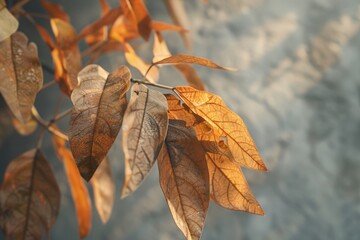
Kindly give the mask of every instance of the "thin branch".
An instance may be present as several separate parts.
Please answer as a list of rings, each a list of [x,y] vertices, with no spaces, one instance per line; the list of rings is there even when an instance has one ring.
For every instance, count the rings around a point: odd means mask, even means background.
[[[20,10],[21,10],[21,8],[29,2],[31,1],[29,0],[24,0],[20,1],[14,5],[11,9],[11,13],[15,13]]]
[[[52,122],[56,122],[68,115],[72,112],[73,108],[69,108],[71,109],[68,109],[61,113],[55,116],[52,120]]]
[[[42,68],[47,72],[52,75],[54,75],[54,71],[55,72],[53,68],[45,64],[42,64]]]
[[[44,84],[42,88],[39,90],[42,91],[56,84],[58,82],[55,80],[53,80],[49,82]]]
[[[68,137],[67,135],[56,128],[52,126],[53,122],[48,122],[41,117],[35,107],[32,107],[32,114],[35,119],[42,127],[46,129],[53,134],[67,141],[68,141]]]
[[[174,91],[175,88],[173,87],[168,86],[160,84],[150,82],[145,80],[144,82],[144,80],[134,79],[132,77],[131,82],[135,83],[139,83],[142,84],[156,87],[160,88]]]

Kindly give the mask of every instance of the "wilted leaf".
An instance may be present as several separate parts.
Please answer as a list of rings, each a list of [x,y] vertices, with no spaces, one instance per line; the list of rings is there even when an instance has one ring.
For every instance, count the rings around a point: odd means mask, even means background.
[[[223,67],[205,58],[194,56],[181,54],[177,54],[163,59],[159,61],[155,62],[150,66],[153,66],[163,64],[194,64],[203,66],[211,68],[223,70],[233,71],[236,69],[231,68]]]
[[[155,31],[157,32],[168,31],[186,32],[186,30],[180,26],[166,23],[164,22],[156,21],[152,21],[151,24],[151,28]]]
[[[113,206],[115,195],[115,186],[113,177],[111,172],[111,168],[108,157],[106,157],[99,166],[91,179],[91,183],[93,188],[95,205],[98,212],[103,223],[107,222],[111,214]]]
[[[43,8],[47,11],[51,18],[57,18],[62,20],[66,22],[69,22],[69,18],[68,14],[64,11],[63,7],[59,4],[53,3],[49,1],[45,0],[40,0],[40,2]]]
[[[10,163],[6,171],[0,193],[0,227],[4,232],[8,239],[41,239],[45,231],[48,232],[55,222],[60,208],[60,191],[50,166],[40,151],[35,149],[25,153],[14,160]]]
[[[160,184],[174,219],[176,223],[188,240],[200,239],[206,216],[209,204],[209,176],[204,153],[201,146],[196,137],[195,131],[191,128],[187,128],[178,121],[170,121],[166,141],[162,149],[158,158],[159,175],[160,179]]]
[[[0,0],[0,27],[1,25],[0,32],[0,42],[11,36],[18,28],[19,23],[18,22],[16,18],[10,13],[6,7],[5,1],[4,0]]]
[[[119,132],[127,102],[125,94],[129,87],[131,75],[127,67],[123,66],[110,74],[103,69],[98,65],[88,65],[78,74],[79,86],[72,92],[71,99],[74,105],[70,121],[69,132],[69,138],[71,150],[76,160],[80,173],[85,180],[89,181],[98,166],[105,157]]]
[[[146,77],[149,81],[154,83],[158,81],[159,75],[159,73],[158,68],[151,68],[151,70],[149,72],[148,69],[149,69],[151,65],[146,63],[140,58],[129,44],[125,44],[125,57],[127,62],[132,66],[139,70],[142,75],[145,76],[146,74]]]
[[[244,123],[241,118],[229,109],[227,107],[221,98],[208,92],[200,91],[190,87],[176,87],[176,91],[193,112],[206,120],[214,129],[220,133],[219,139],[223,139],[223,143],[228,146],[236,162],[241,165],[250,168],[258,170],[267,170],[257,150],[254,142]]]
[[[87,236],[91,228],[91,203],[88,191],[80,175],[74,159],[71,152],[66,146],[65,141],[53,134],[53,141],[55,150],[58,157],[63,162],[69,184],[75,207],[76,211],[79,228],[79,234],[82,239]]]
[[[36,44],[32,43],[28,43],[27,37],[21,32],[16,32],[15,34],[0,43],[0,91],[13,114],[18,120],[24,123],[31,119],[31,109],[35,100],[36,95],[42,86],[43,80],[43,75],[41,66],[38,57]]]
[[[74,88],[77,86],[77,75],[81,68],[81,57],[79,48],[76,41],[76,33],[74,28],[68,23],[60,19],[51,19],[51,26],[54,33],[56,39],[56,43],[57,47],[52,51],[52,56],[54,61],[55,67],[55,77],[58,82],[60,82],[60,86],[62,91],[69,96]]]
[[[123,149],[125,156],[125,180],[122,193],[122,197],[125,197],[136,190],[150,171],[158,155],[166,136],[168,122],[167,111],[167,104],[166,99],[163,94],[157,91],[149,89],[145,86],[141,84],[134,84],[131,90],[131,97],[124,116],[123,128]]]
[[[190,25],[184,4],[184,1],[165,0],[165,3],[168,11],[174,23],[184,29],[189,29]],[[190,33],[188,32],[180,32],[181,36],[185,44],[186,48],[191,48],[191,44]]]
[[[31,118],[30,119],[30,120],[24,123],[23,123],[16,119],[18,118],[12,118],[12,123],[17,132],[22,135],[29,135],[33,133],[36,129],[37,127],[37,123],[35,119]]]

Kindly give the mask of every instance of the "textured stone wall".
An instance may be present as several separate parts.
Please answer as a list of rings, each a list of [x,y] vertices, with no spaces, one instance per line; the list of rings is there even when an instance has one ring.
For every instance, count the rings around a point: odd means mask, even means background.
[[[209,91],[219,94],[229,106],[244,119],[270,171],[266,173],[244,170],[253,190],[266,213],[264,217],[250,215],[245,213],[228,211],[212,205],[209,212],[203,236],[205,240],[270,239],[346,239],[351,240],[360,239],[360,147],[360,0],[236,0],[220,1],[210,0],[207,5],[198,0],[187,0],[186,5],[190,19],[193,44],[193,54],[210,58],[220,64],[241,69],[233,73],[197,68],[201,77],[205,80]],[[166,240],[183,238],[173,222],[158,183],[157,166],[151,175],[135,194],[122,201],[117,194],[114,211],[108,224],[103,227],[98,216],[94,210],[93,229],[88,239],[121,239],[132,240],[155,239]],[[76,222],[70,193],[63,178],[60,164],[53,160],[53,166],[58,169],[57,176],[63,183],[61,187],[63,192],[62,211],[51,235],[52,239],[73,239],[77,232]],[[89,21],[88,14],[97,14],[98,8],[89,6],[94,4],[84,0],[71,2],[64,8],[78,12],[71,17],[81,27]],[[123,178],[122,154],[119,141],[112,150],[111,158],[119,194]],[[168,21],[162,1],[147,1],[154,19]],[[115,53],[102,59],[103,66],[110,70],[124,62]],[[184,80],[165,68],[161,76],[163,83],[182,84]],[[169,44],[173,53],[183,52],[182,42],[176,34],[168,34]],[[15,142],[13,138],[4,144],[7,148]],[[13,156],[14,154],[5,155],[2,148],[1,156]],[[50,148],[50,143],[45,143],[45,148]],[[49,149],[48,158],[53,157]],[[145,50],[147,45],[140,48]]]

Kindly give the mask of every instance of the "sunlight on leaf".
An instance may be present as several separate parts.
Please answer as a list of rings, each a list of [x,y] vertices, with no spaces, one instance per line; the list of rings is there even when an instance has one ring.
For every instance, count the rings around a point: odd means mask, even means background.
[[[11,35],[17,31],[19,24],[18,20],[10,13],[6,7],[6,5],[4,0],[0,0],[0,27],[1,25],[0,32],[0,42],[10,37]]]
[[[48,13],[51,18],[57,18],[62,20],[66,22],[69,22],[70,20],[68,15],[60,4],[53,3],[47,0],[40,0],[40,2],[42,6]]]

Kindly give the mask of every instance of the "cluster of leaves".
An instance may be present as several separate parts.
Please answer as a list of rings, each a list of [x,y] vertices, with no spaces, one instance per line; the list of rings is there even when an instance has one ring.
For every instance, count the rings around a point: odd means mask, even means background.
[[[6,171],[0,193],[0,227],[10,239],[38,239],[53,226],[58,214],[60,203],[60,191],[50,166],[40,150],[44,130],[48,130],[52,135],[55,152],[64,165],[75,204],[78,220],[80,237],[85,237],[91,229],[91,203],[87,189],[81,177],[92,183],[96,208],[103,222],[108,220],[112,210],[115,188],[107,155],[121,128],[125,161],[125,179],[122,191],[123,198],[134,192],[144,180],[157,160],[161,187],[175,221],[187,239],[200,239],[210,200],[225,208],[263,215],[263,211],[252,193],[240,167],[264,171],[266,168],[244,123],[239,116],[232,112],[218,96],[205,91],[205,87],[194,69],[189,64],[196,64],[216,69],[229,70],[203,58],[186,55],[171,55],[161,34],[162,31],[178,31],[187,42],[186,31],[181,23],[184,16],[178,1],[166,1],[170,13],[175,20],[176,25],[155,21],[150,16],[143,0],[120,0],[119,7],[111,8],[105,0],[101,0],[101,18],[85,27],[77,34],[66,13],[60,5],[44,0],[39,1],[48,15],[54,39],[45,27],[38,24],[34,19],[35,13],[28,13],[23,8],[27,0],[18,1],[9,11],[6,7],[4,0],[0,0],[0,22],[2,27],[0,31],[0,91],[13,116],[14,127],[24,135],[31,134],[39,123],[43,127],[39,134],[39,140],[35,149],[28,151],[11,162]],[[63,94],[71,99],[74,107],[46,121],[39,115],[34,105],[37,93],[54,83],[58,83]],[[24,17],[32,23],[50,49],[54,64],[54,81],[43,86],[42,65],[38,57],[36,44],[28,42],[26,35],[17,31],[18,25],[17,17]],[[127,62],[143,74],[144,80],[134,79],[125,65],[110,73],[93,62],[105,53],[123,49]],[[183,74],[190,86],[172,87],[158,84],[159,66],[170,64]],[[154,34],[153,48],[154,58],[150,65],[137,55],[130,42],[141,37],[146,41]],[[58,128],[56,122],[71,113],[67,134]],[[81,53],[78,45],[83,39],[89,47]],[[147,87],[163,88],[168,94]],[[89,61],[84,68],[82,62],[85,58]],[[125,94],[131,92],[129,101]]]

